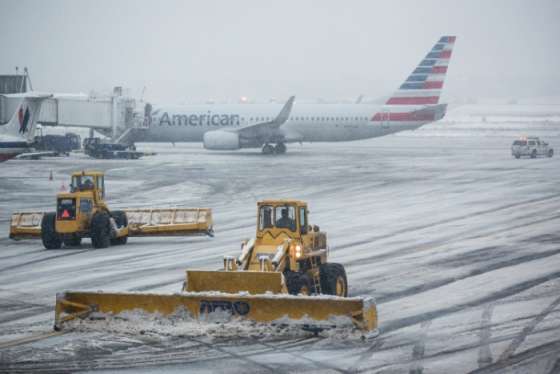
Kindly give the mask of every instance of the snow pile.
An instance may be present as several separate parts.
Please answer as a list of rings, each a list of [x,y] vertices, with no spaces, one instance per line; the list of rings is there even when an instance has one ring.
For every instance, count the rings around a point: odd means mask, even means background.
[[[201,320],[194,318],[188,310],[179,309],[171,315],[164,316],[158,313],[148,313],[143,310],[138,309],[114,315],[99,313],[93,313],[86,319],[76,319],[65,323],[63,328],[67,331],[78,332],[102,332],[114,334],[135,335],[147,335],[159,337],[191,337],[208,336],[218,338],[267,338],[272,337],[293,338],[304,337],[315,334],[321,337],[332,339],[364,339],[363,333],[353,327],[351,319],[347,317],[333,317],[326,321],[316,321],[306,316],[301,319],[295,320],[285,317],[269,323],[263,323],[232,317],[229,311],[216,311]],[[376,336],[378,332],[374,332],[364,337]]]

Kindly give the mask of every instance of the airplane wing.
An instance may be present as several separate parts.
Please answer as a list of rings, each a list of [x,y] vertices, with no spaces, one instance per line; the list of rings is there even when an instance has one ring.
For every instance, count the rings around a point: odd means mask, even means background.
[[[290,115],[295,98],[295,96],[291,96],[285,104],[282,109],[279,113],[276,118],[271,121],[263,122],[249,125],[242,128],[228,130],[228,131],[237,133],[244,137],[260,137],[268,135],[276,130],[287,121]]]
[[[31,152],[18,154],[15,158],[15,159],[36,160],[41,158],[42,157],[51,157],[58,156],[57,152],[50,151],[47,151],[43,152]]]

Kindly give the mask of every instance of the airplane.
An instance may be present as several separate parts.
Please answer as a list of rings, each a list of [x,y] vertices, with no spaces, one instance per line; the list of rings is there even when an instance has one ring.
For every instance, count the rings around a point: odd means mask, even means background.
[[[448,104],[440,104],[439,101],[456,36],[443,36],[438,41],[391,97],[382,105],[364,104],[359,100],[353,104],[302,104],[294,105],[294,97],[290,98],[281,109],[278,104],[208,104],[158,107],[154,111],[151,107],[144,115],[144,125],[147,130],[140,141],[159,142],[202,142],[206,150],[236,150],[244,148],[262,148],[263,154],[281,154],[287,151],[286,143],[303,142],[332,142],[358,140],[382,136],[405,130],[413,130],[444,117]]]
[[[48,94],[30,93],[25,93],[21,103],[9,122],[7,124],[0,126],[0,162],[6,161],[15,157],[28,158],[38,158],[42,156],[52,155],[52,152],[33,152],[32,145],[34,138],[37,121],[43,101],[53,95]]]

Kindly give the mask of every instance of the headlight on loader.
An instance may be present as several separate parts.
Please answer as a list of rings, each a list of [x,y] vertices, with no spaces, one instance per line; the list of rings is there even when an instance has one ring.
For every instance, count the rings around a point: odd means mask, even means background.
[[[302,249],[300,245],[299,244],[295,246],[295,256],[298,260],[301,257],[302,253]]]

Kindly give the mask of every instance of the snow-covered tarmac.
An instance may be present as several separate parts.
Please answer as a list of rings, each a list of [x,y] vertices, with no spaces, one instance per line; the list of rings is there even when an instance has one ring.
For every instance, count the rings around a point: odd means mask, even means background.
[[[187,371],[214,372],[346,372],[421,373],[508,372],[555,373],[560,371],[560,157],[516,160],[510,154],[511,136],[426,136],[426,131],[416,134],[392,136],[351,143],[290,145],[288,155],[265,158],[256,151],[217,153],[205,152],[200,145],[141,145],[159,154],[136,161],[92,160],[79,155],[35,161],[9,161],[0,166],[0,372],[36,372],[112,371],[181,373]],[[328,233],[331,260],[346,265],[351,295],[374,295],[378,300],[380,335],[371,341],[327,335],[317,337],[304,333],[276,336],[269,330],[253,331],[236,338],[216,325],[192,334],[182,326],[160,329],[154,321],[129,329],[111,326],[80,330],[12,347],[5,343],[30,335],[52,331],[55,293],[65,290],[179,292],[186,268],[218,269],[225,254],[237,254],[240,240],[254,236],[256,201],[265,198],[296,198],[309,202],[312,222]],[[10,241],[8,235],[10,213],[15,210],[53,210],[55,195],[73,170],[93,168],[105,171],[109,204],[115,207],[212,207],[215,221],[215,238],[132,238],[126,246],[93,251],[87,239],[80,249],[44,250],[40,241]],[[560,152],[560,136],[546,139]],[[47,180],[52,169],[54,181]]]

